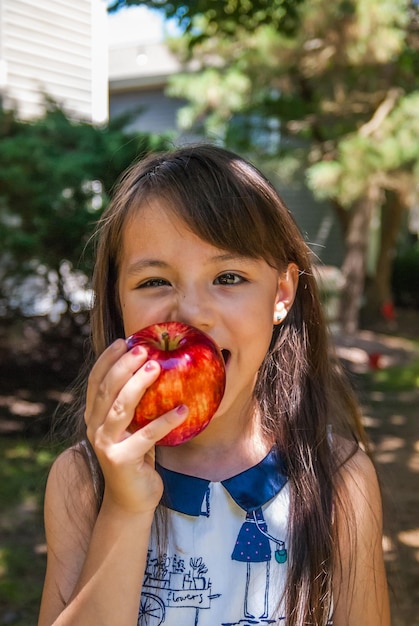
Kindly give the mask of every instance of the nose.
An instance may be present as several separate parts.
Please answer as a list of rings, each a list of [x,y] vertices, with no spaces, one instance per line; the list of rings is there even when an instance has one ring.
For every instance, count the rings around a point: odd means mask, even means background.
[[[205,289],[200,289],[190,286],[181,291],[178,295],[175,315],[177,320],[208,332],[213,327],[215,319],[214,300]]]

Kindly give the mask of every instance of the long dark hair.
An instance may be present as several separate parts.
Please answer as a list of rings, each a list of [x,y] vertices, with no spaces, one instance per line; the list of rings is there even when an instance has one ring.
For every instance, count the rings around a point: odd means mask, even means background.
[[[168,153],[149,156],[131,167],[118,184],[113,201],[98,225],[97,253],[93,284],[95,299],[91,320],[93,354],[96,358],[111,342],[124,334],[117,294],[117,284],[122,232],[128,218],[149,200],[158,199],[175,212],[195,234],[216,247],[247,256],[264,259],[280,271],[293,262],[299,267],[299,281],[294,303],[285,321],[273,327],[271,345],[260,369],[254,393],[263,417],[263,426],[270,439],[274,439],[287,467],[291,489],[290,522],[290,565],[286,596],[287,626],[308,625],[323,626],[327,622],[331,607],[332,572],[336,565],[336,528],[334,508],[338,499],[338,468],[346,460],[331,441],[330,428],[354,443],[349,456],[364,438],[357,405],[345,376],[333,357],[311,264],[311,253],[289,211],[273,187],[257,168],[235,154],[210,144],[183,147]],[[98,507],[103,493],[102,484],[98,490]],[[349,498],[344,498],[345,507],[350,511]],[[79,438],[85,436],[81,427]]]

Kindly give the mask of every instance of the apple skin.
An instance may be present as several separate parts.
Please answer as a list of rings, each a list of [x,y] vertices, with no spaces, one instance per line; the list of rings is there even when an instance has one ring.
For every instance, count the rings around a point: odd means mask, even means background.
[[[155,360],[160,364],[161,370],[159,377],[146,391],[136,408],[134,416],[128,430],[134,432],[156,418],[182,404],[187,405],[189,409],[189,415],[181,425],[175,428],[159,441],[156,445],[177,446],[189,440],[201,432],[209,423],[216,411],[223,397],[226,382],[225,365],[221,351],[207,334],[192,326],[174,321],[154,324],[140,330],[127,338],[126,342],[129,350],[138,345],[146,348],[148,360]]]

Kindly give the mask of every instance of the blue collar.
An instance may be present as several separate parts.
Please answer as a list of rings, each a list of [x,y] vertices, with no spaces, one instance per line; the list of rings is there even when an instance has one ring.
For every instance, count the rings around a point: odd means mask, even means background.
[[[278,494],[287,481],[285,466],[277,450],[273,448],[264,459],[254,466],[237,475],[220,482],[235,502],[246,512],[251,512],[259,508]],[[162,504],[167,507],[178,512],[193,516],[200,516],[202,503],[211,481],[169,470],[156,463],[156,468],[163,481],[164,489]]]

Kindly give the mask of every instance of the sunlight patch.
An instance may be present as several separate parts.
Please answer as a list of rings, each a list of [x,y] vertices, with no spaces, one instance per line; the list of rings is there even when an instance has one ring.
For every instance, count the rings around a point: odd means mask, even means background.
[[[406,531],[399,532],[398,537],[399,541],[408,547],[419,548],[419,528]]]

